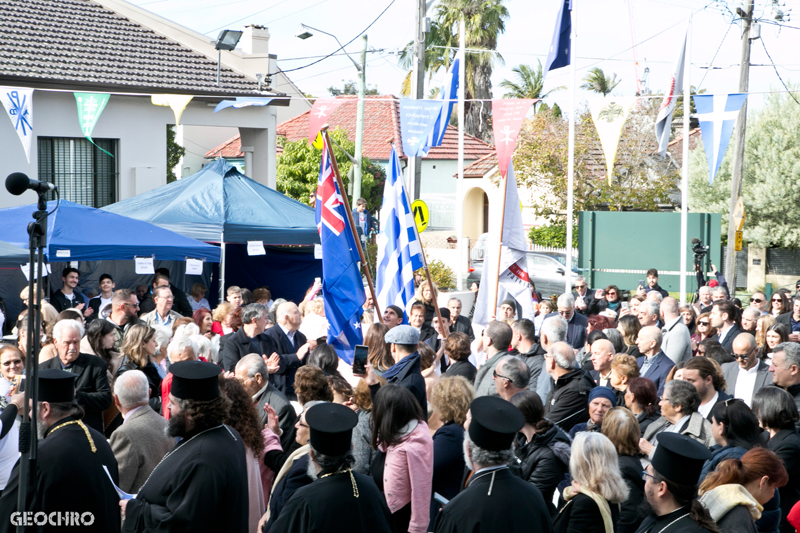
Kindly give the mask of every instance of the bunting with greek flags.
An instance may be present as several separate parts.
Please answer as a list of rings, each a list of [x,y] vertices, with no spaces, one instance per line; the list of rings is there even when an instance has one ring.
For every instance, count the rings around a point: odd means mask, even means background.
[[[440,99],[444,100],[443,106],[433,129],[429,135],[424,150],[426,156],[431,147],[441,146],[443,141],[446,130],[449,123],[453,108],[458,96],[457,94],[459,85],[459,69],[460,61],[457,57],[453,63],[450,70],[447,74],[445,82],[440,91]]]
[[[697,95],[693,96],[700,128],[709,168],[709,184],[712,183],[723,159],[732,135],[734,127],[740,111],[747,98],[747,93],[734,93],[725,95]]]
[[[381,230],[378,236],[377,277],[377,302],[379,309],[384,310],[390,305],[395,305],[404,311],[414,295],[414,287],[413,272],[423,266],[421,245],[417,237],[414,218],[406,195],[400,163],[396,152],[393,146],[390,158],[381,212],[380,226]]]

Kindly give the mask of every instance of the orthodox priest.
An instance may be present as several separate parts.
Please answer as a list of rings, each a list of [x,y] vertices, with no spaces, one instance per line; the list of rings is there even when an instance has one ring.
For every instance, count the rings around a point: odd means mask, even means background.
[[[218,376],[222,370],[214,364],[198,361],[186,361],[173,364],[170,368],[173,378],[168,407],[170,411],[168,435],[182,439],[164,458],[154,470],[134,499],[120,501],[124,519],[123,531],[136,532],[167,532],[190,531],[194,533],[248,533],[248,493],[245,448],[239,433],[223,423],[231,403],[220,395]]]
[[[42,529],[109,533],[120,532],[118,497],[108,476],[119,484],[117,463],[109,444],[101,433],[86,425],[82,420],[84,412],[75,399],[75,374],[58,369],[48,369],[38,372],[39,387],[37,409],[38,452],[33,482],[27,493],[27,512],[17,513],[20,462],[15,466],[8,483],[0,498],[0,532],[16,531],[16,524],[30,525],[30,531]],[[21,404],[8,404],[3,419],[10,415],[8,409],[16,411]],[[16,442],[6,442],[6,446],[17,446]]]
[[[436,520],[435,533],[459,533],[479,531],[496,531],[506,533],[526,532],[551,533],[552,525],[547,506],[539,489],[511,473],[507,466],[513,457],[512,444],[514,438],[524,425],[523,415],[512,403],[498,397],[484,396],[474,399],[470,406],[471,420],[464,439],[465,457],[468,467],[474,473],[463,491],[446,504]]]
[[[353,471],[354,458],[351,451],[352,429],[358,424],[358,417],[355,412],[343,405],[325,402],[311,407],[305,416],[309,431],[310,448],[307,474],[315,481],[295,492],[281,511],[271,530],[283,533],[319,532],[332,533],[392,533],[390,512],[384,498],[371,478]]]

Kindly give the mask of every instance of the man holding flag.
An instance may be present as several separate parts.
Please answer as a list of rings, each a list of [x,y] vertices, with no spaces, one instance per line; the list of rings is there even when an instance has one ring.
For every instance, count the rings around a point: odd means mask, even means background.
[[[358,264],[359,254],[331,161],[332,156],[327,135],[323,135],[323,145],[321,167],[317,190],[315,214],[321,242],[323,263],[322,292],[328,326],[328,344],[334,348],[338,356],[347,362],[352,364],[353,350],[355,345],[364,343],[361,327],[361,317],[366,297]]]

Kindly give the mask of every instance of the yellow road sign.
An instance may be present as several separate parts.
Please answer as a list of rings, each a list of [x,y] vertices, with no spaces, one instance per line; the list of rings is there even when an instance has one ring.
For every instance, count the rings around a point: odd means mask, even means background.
[[[317,136],[312,145],[316,148],[321,150],[323,147],[323,139],[322,137],[321,132],[317,134]]]
[[[742,251],[743,247],[743,232],[741,231],[736,231],[735,234],[735,251]]]
[[[745,212],[743,202],[741,197],[739,197],[737,203],[735,210],[734,208],[733,218],[737,231],[741,233],[745,219]]]
[[[418,232],[421,233],[427,228],[429,221],[429,209],[425,202],[421,200],[416,200],[411,205],[411,209],[414,217]]]

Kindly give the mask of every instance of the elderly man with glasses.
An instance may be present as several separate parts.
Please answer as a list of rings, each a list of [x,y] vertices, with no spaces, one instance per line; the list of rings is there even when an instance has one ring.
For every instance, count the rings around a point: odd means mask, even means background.
[[[587,316],[590,314],[590,308],[594,299],[594,295],[589,291],[587,281],[584,276],[578,276],[575,281],[574,290],[572,294],[575,304],[575,310],[582,315]]]
[[[579,349],[585,345],[587,333],[588,319],[584,316],[576,312],[575,305],[575,300],[572,294],[568,293],[564,293],[558,297],[557,304],[557,312],[549,314],[546,318],[552,316],[559,315],[567,321],[568,325],[567,337],[566,342],[576,349]]]
[[[182,315],[172,310],[174,299],[173,294],[170,287],[161,287],[155,288],[153,297],[156,307],[153,311],[142,315],[141,320],[151,327],[158,325],[171,327],[174,320],[180,319]]]
[[[754,336],[749,333],[741,333],[733,341],[733,354],[737,361],[722,364],[723,375],[729,392],[736,398],[742,399],[748,406],[752,406],[753,396],[764,387],[773,384],[772,374],[769,370],[769,364],[759,359],[759,350]]]

